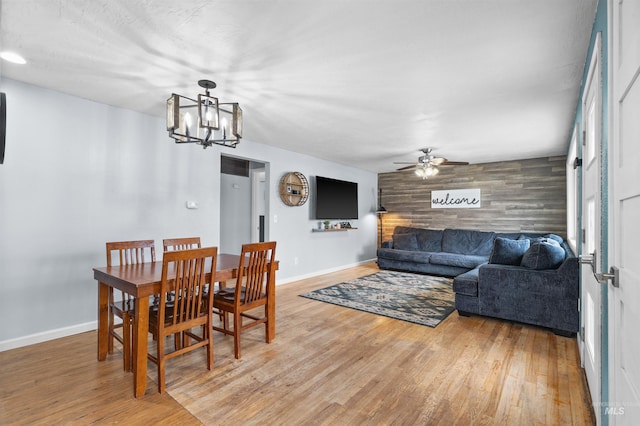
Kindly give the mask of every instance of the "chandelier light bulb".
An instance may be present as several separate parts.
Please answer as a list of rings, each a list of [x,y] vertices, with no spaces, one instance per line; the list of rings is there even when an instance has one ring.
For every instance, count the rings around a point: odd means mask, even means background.
[[[0,58],[12,63],[22,65],[26,64],[26,60],[20,55],[16,53],[7,51],[2,51],[4,52],[0,52]]]

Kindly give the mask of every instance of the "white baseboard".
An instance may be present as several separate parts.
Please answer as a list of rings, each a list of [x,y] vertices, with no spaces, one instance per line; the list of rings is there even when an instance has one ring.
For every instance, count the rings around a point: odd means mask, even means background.
[[[58,329],[37,333],[30,335],[4,341],[0,341],[0,352],[43,342],[73,335],[97,329],[97,321],[93,321],[85,323]],[[277,285],[285,284],[326,274],[335,272],[357,266],[369,263],[376,260],[375,258],[359,262],[314,272],[309,274],[301,275],[280,280],[277,280]]]
[[[366,260],[358,262],[352,264],[344,265],[337,267],[314,272],[308,274],[291,277],[284,279],[276,278],[276,285],[288,284],[289,283],[305,279],[312,278],[322,275],[335,272],[346,269],[362,265],[373,262],[377,261],[377,257],[372,259]]]
[[[0,352],[43,342],[73,335],[97,329],[97,321],[94,321],[85,323],[53,330],[51,330],[8,340],[0,341]]]

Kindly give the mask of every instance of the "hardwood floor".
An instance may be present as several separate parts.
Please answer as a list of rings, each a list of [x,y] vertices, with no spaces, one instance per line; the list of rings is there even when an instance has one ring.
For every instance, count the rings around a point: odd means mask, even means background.
[[[575,340],[557,336],[546,330],[482,317],[459,317],[456,311],[434,329],[299,297],[300,293],[375,272],[378,267],[370,264],[277,287],[277,337],[271,344],[264,344],[264,328],[256,328],[242,335],[243,359],[234,360],[232,338],[215,333],[215,369],[206,371],[204,349],[170,361],[167,366],[167,394],[157,394],[154,364],[149,364],[149,381],[144,399],[132,398],[132,375],[123,371],[121,353],[112,354],[105,363],[96,361],[96,332],[91,332],[0,353],[0,424],[289,424],[410,424],[513,425],[594,424]]]

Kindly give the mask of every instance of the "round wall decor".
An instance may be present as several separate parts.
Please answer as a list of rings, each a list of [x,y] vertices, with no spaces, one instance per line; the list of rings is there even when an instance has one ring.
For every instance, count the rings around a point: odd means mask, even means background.
[[[309,193],[309,185],[305,176],[298,172],[288,172],[281,178],[279,188],[280,197],[285,204],[289,206],[301,206],[307,201]]]

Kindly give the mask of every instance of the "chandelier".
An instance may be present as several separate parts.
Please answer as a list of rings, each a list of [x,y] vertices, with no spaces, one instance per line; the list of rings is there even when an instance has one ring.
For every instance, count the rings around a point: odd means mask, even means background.
[[[428,163],[424,163],[419,167],[415,170],[415,174],[425,180],[438,174],[439,172],[438,168]]]
[[[217,98],[210,95],[209,90],[216,87],[216,83],[209,80],[199,80],[198,85],[205,89],[205,94],[198,94],[197,100],[173,93],[167,101],[167,128],[170,137],[174,139],[176,143],[197,143],[206,148],[214,144],[235,148],[242,137],[242,111],[238,103],[219,103]]]

